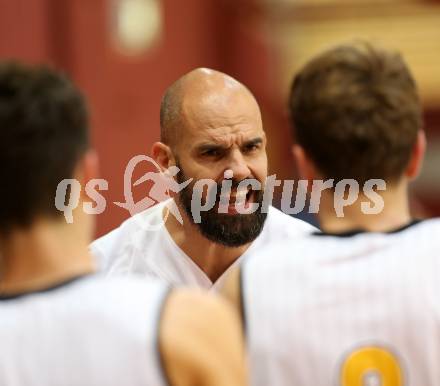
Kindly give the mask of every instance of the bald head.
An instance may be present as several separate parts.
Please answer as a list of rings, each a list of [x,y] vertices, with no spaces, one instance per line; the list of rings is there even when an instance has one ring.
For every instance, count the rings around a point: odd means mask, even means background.
[[[173,147],[180,136],[184,134],[183,130],[191,123],[196,124],[200,120],[205,120],[209,118],[215,119],[216,115],[223,115],[225,109],[230,109],[238,103],[247,103],[252,105],[256,110],[258,114],[260,114],[258,105],[251,92],[242,84],[228,75],[217,71],[205,68],[198,68],[186,74],[179,79],[168,88],[165,93],[162,100],[160,114],[161,136],[161,141],[171,147]]]

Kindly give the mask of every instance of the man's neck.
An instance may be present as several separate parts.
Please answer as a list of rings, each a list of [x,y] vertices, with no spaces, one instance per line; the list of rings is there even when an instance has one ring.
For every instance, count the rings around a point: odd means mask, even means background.
[[[404,181],[399,184],[391,186],[387,186],[387,190],[382,192],[377,192],[382,197],[384,204],[383,209],[377,214],[366,214],[361,206],[362,202],[370,203],[371,199],[361,194],[355,203],[344,208],[344,213],[343,217],[337,217],[335,211],[334,196],[332,192],[328,191],[323,191],[318,217],[322,231],[333,233],[340,233],[358,230],[374,232],[387,232],[397,229],[410,223],[411,219],[408,200],[407,185]]]
[[[191,258],[196,265],[208,276],[212,283],[218,280],[221,275],[248,249],[251,243],[238,247],[227,247],[209,240],[202,235],[196,225],[192,223],[184,211],[180,210],[183,220],[183,225],[173,216],[165,216],[165,212],[161,215],[167,219],[165,224],[166,228],[176,244],[181,248],[184,253]],[[165,206],[164,211],[168,210]]]
[[[1,241],[1,253],[2,265],[0,273],[0,294],[11,294],[31,292],[41,290],[63,282],[78,276],[84,275],[94,271],[93,260],[89,254],[87,240],[83,240],[79,227],[75,225],[79,232],[75,232],[74,224],[61,224],[50,221],[40,221],[27,230],[15,231],[5,239]]]

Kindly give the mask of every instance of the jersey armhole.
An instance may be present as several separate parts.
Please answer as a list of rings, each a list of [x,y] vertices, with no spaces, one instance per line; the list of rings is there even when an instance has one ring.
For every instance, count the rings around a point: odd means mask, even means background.
[[[220,291],[222,296],[230,302],[237,312],[240,318],[241,325],[244,338],[246,337],[246,317],[244,297],[243,272],[243,267],[237,267],[229,275]]]
[[[161,338],[162,334],[163,318],[166,307],[169,301],[172,290],[171,286],[168,286],[164,293],[160,308],[156,322],[156,332],[157,330],[155,345],[158,358],[159,370],[162,375],[163,382],[164,386],[172,386],[171,380],[166,368],[165,362],[165,358],[161,348]]]

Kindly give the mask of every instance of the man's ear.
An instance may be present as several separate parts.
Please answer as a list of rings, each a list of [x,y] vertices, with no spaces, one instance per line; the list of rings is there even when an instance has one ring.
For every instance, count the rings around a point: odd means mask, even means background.
[[[175,164],[175,159],[170,147],[162,142],[155,142],[152,147],[151,153],[152,157],[157,163],[161,168],[163,172]]]
[[[313,163],[309,158],[302,147],[296,143],[292,148],[292,153],[298,169],[300,179],[304,180],[311,181],[317,178],[317,175],[315,167]]]
[[[425,134],[423,130],[419,130],[417,135],[417,139],[413,147],[411,157],[405,172],[405,174],[409,179],[413,179],[417,177],[421,169],[426,148],[426,138]]]
[[[89,149],[83,156],[77,164],[74,173],[74,178],[84,187],[91,179],[97,178],[99,169],[99,163],[97,154],[95,150]]]

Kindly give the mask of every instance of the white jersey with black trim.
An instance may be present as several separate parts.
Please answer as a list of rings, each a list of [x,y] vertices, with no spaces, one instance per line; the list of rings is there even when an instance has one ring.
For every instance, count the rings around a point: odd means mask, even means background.
[[[176,244],[164,225],[163,212],[165,206],[172,201],[167,200],[128,219],[117,228],[93,242],[90,247],[91,253],[95,256],[99,269],[109,275],[117,275],[134,273],[160,279],[172,285],[183,285],[194,286],[206,289],[214,289],[221,288],[225,279],[230,271],[243,261],[267,245],[276,245],[287,238],[301,237],[313,232],[317,229],[303,221],[287,215],[272,206],[269,207],[266,221],[260,234],[252,243],[242,256],[241,255],[214,284],[201,268]]]
[[[0,386],[119,386],[123,385],[138,386],[166,386],[165,377],[162,373],[158,345],[158,326],[162,307],[168,290],[165,284],[132,278],[106,278],[95,275],[89,275],[45,291],[8,298],[0,298]]]
[[[312,386],[440,386],[440,220],[434,219],[412,224],[393,233],[357,233],[340,237],[322,234],[287,242],[275,248],[267,248],[243,265],[241,274],[243,303],[253,386]]]

